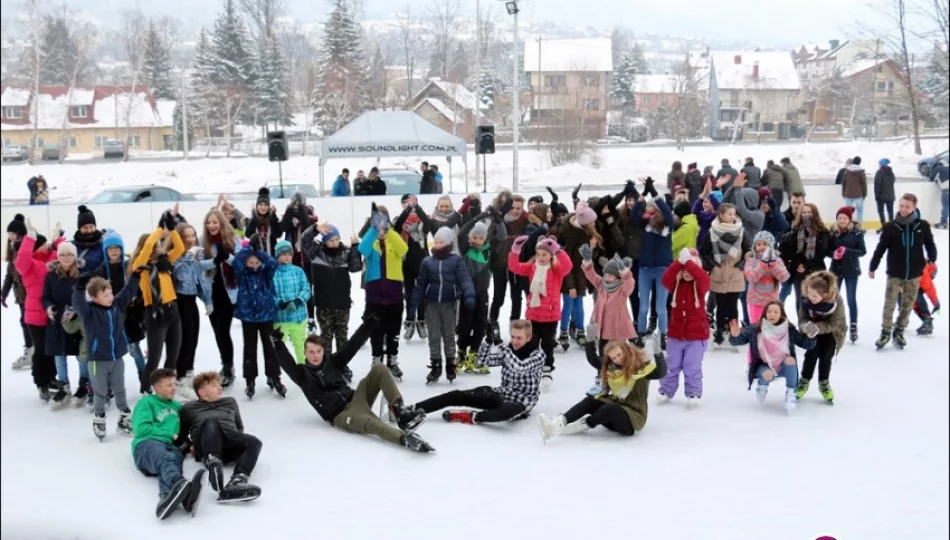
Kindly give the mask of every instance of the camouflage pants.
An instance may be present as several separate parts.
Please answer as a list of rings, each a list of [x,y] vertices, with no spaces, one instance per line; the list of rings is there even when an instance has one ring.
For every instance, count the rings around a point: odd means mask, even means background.
[[[320,336],[326,341],[326,353],[331,355],[331,351],[339,351],[345,346],[348,340],[348,326],[350,314],[350,309],[335,309],[317,308],[317,318],[320,330]],[[336,349],[333,348],[333,341],[335,337],[336,343]]]
[[[895,327],[902,330],[907,327],[914,303],[916,301],[921,279],[905,280],[888,276],[887,280],[882,322],[882,329],[889,332]],[[896,326],[893,320],[893,313],[899,302],[900,310]]]

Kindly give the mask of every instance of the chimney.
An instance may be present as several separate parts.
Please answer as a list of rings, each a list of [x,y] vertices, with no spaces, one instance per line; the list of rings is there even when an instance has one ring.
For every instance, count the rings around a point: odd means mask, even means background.
[[[753,66],[752,76],[754,80],[758,80],[759,79],[760,71],[759,63],[760,62],[756,61]]]
[[[840,40],[837,39],[829,40],[830,50],[834,50],[838,48],[840,45]]]
[[[742,55],[740,54],[738,54],[734,56],[734,61],[735,65],[741,65],[742,63]]]

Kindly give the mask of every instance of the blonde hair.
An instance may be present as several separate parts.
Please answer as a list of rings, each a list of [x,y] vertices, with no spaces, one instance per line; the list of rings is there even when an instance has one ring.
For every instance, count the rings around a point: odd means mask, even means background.
[[[622,369],[623,375],[626,380],[630,380],[633,376],[649,364],[649,358],[644,350],[633,345],[624,340],[611,340],[604,348],[602,361],[600,371],[600,378],[606,387],[608,380],[608,368],[612,362],[610,359],[610,353],[615,350],[620,349],[623,355],[623,364]]]
[[[211,235],[208,233],[207,226],[208,218],[215,217],[219,223],[220,228],[218,236],[229,252],[234,252],[236,247],[235,244],[235,232],[228,219],[224,216],[223,212],[217,209],[211,209],[206,215],[203,221],[203,229],[201,239],[203,244],[204,258],[209,260],[213,257],[212,252],[212,248],[215,243],[211,239]]]
[[[531,321],[523,319],[518,319],[510,321],[510,330],[517,330],[524,331],[527,335],[530,339],[533,335],[533,327]]]
[[[130,261],[135,261],[138,257],[141,252],[144,248],[144,246],[150,235],[144,232],[139,238],[136,246],[132,254]],[[135,269],[130,262],[127,269],[127,273],[130,277]]]

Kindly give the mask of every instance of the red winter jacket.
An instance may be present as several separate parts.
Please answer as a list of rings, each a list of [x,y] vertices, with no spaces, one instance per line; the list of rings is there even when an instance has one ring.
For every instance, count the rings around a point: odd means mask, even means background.
[[[35,238],[26,235],[22,241],[15,263],[15,267],[20,275],[22,284],[26,290],[26,298],[24,306],[24,322],[28,325],[46,327],[48,318],[42,304],[42,299],[45,280],[48,270],[47,266],[49,262],[56,259],[55,248],[63,241],[62,237],[56,239],[53,243],[53,249],[50,253],[34,252]]]
[[[564,278],[573,268],[571,260],[566,251],[562,249],[557,254],[555,258],[556,262],[549,268],[546,284],[547,293],[542,296],[540,305],[536,307],[530,307],[532,293],[528,293],[527,309],[525,319],[536,322],[559,322],[561,318],[561,289]],[[509,253],[508,266],[511,272],[517,275],[526,277],[530,285],[535,269],[535,264],[533,260],[524,263],[520,262],[517,254]]]
[[[669,316],[668,337],[684,341],[698,341],[709,340],[710,332],[705,306],[705,299],[710,287],[710,278],[700,265],[693,261],[689,261],[684,265],[678,261],[674,261],[663,274],[662,279],[663,286],[670,291],[673,299]],[[692,282],[679,279],[679,272],[685,269],[693,278]]]

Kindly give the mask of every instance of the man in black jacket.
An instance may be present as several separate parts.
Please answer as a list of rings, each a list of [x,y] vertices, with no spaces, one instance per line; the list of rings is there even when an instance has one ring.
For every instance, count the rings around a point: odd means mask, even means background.
[[[899,203],[898,213],[893,220],[884,225],[882,233],[869,265],[869,277],[873,279],[886,251],[887,254],[887,283],[881,335],[875,345],[879,351],[893,339],[896,347],[903,349],[906,344],[904,333],[917,296],[924,268],[928,262],[936,262],[937,252],[929,223],[921,219],[917,210],[917,197],[913,194],[908,193],[903,195]],[[893,312],[899,301],[900,310],[897,322],[893,323]]]
[[[219,501],[246,501],[258,498],[262,490],[247,481],[255,466],[262,447],[261,441],[255,437],[245,433],[237,401],[232,397],[222,397],[221,376],[215,372],[206,372],[195,375],[193,385],[199,400],[186,403],[180,411],[180,431],[179,440],[190,440],[197,460],[201,461],[208,471],[210,486],[219,493]],[[235,462],[234,473],[226,486],[223,481],[223,464]]]
[[[384,180],[380,178],[378,167],[373,167],[368,177],[362,181],[355,182],[354,190],[354,194],[358,196],[382,196],[387,194],[387,186]]]
[[[325,358],[325,344],[322,338],[311,334],[306,341],[306,364],[298,365],[284,343],[281,334],[277,331],[272,339],[280,367],[302,391],[310,404],[325,421],[346,432],[375,435],[389,442],[404,446],[418,452],[434,452],[434,448],[415,434],[415,430],[425,419],[425,413],[405,405],[391,373],[384,363],[374,364],[368,375],[360,381],[355,391],[347,383],[344,377],[344,369],[368,339],[372,330],[380,323],[374,315],[369,315],[344,348]],[[389,426],[371,411],[380,391],[389,404],[390,417],[396,419],[399,429]]]
[[[428,162],[423,161],[420,166],[420,171],[422,175],[422,178],[420,182],[420,194],[437,194],[435,176],[435,171],[429,168]]]

